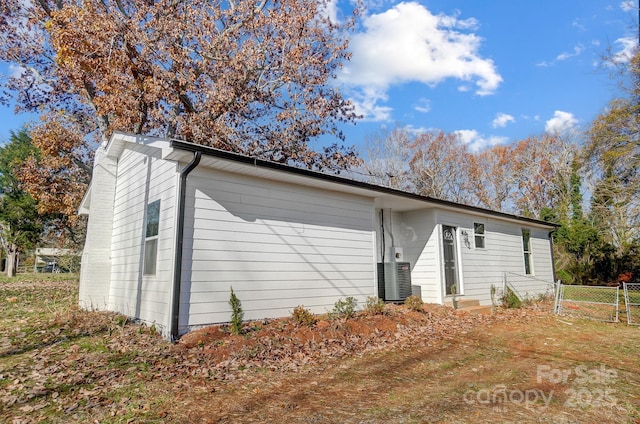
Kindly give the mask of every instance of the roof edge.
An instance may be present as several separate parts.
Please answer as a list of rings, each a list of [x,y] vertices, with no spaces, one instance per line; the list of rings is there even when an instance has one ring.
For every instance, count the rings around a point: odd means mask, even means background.
[[[460,203],[420,195],[400,190],[334,175],[274,162],[197,144],[176,139],[170,139],[170,146],[175,149],[193,152],[200,152],[205,155],[255,166],[327,181],[339,184],[420,201],[440,206],[459,209],[499,217],[505,219],[521,221],[554,229],[560,225],[540,220]]]
[[[77,209],[77,215],[83,216],[84,215],[89,215],[90,211],[91,196],[92,188],[92,180],[88,184],[82,199]]]

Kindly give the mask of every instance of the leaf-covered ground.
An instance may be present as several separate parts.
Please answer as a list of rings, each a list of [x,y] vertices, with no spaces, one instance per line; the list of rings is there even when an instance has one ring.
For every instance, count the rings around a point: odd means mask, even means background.
[[[385,315],[359,315],[350,321],[322,319],[311,327],[295,325],[289,319],[249,323],[243,336],[233,336],[218,326],[188,334],[176,346],[165,342],[152,328],[134,324],[115,314],[80,311],[76,306],[76,281],[37,281],[0,283],[0,422],[19,423],[48,422],[81,422],[118,423],[141,422],[209,423],[268,422],[314,423],[535,422],[562,423],[585,422],[640,422],[640,328],[555,317],[548,313],[548,305],[542,304],[519,310],[496,310],[491,315],[474,316],[429,304],[420,312],[388,305]]]

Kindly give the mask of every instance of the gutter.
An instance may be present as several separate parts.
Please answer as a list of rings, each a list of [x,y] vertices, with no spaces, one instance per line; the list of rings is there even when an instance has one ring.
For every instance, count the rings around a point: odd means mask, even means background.
[[[178,196],[178,209],[174,263],[174,270],[172,294],[170,338],[172,342],[176,342],[179,338],[178,329],[179,325],[180,303],[181,282],[184,233],[184,221],[186,205],[186,188],[188,175],[197,167],[201,160],[202,152],[196,151],[191,162],[186,165],[180,172],[180,176]]]

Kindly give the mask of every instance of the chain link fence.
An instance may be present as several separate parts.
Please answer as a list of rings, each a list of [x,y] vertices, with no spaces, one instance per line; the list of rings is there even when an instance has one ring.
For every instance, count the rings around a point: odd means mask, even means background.
[[[532,276],[525,275],[508,272],[503,272],[502,292],[504,293],[508,287],[510,289],[517,295],[520,300],[543,298],[552,295],[554,292],[554,285],[553,281],[539,279]]]
[[[623,283],[624,296],[625,306],[627,317],[627,323],[630,325],[640,325],[640,283]]]
[[[559,284],[557,288],[555,310],[557,314],[579,318],[585,318],[608,322],[618,322],[619,318],[619,287],[588,286],[570,285]]]

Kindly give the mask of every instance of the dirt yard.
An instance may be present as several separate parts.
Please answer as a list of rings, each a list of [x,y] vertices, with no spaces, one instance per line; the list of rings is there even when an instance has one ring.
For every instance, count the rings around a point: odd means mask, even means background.
[[[130,323],[121,315],[82,312],[75,307],[77,286],[75,281],[33,281],[0,283],[0,421],[11,423],[59,422],[137,423],[142,422],[203,423],[493,423],[497,422],[530,423],[640,423],[640,327],[572,319],[550,315],[548,304],[536,304],[520,310],[496,310],[490,315],[475,316],[443,307],[427,305],[419,312],[400,306],[387,306],[384,316],[360,314],[349,320],[321,318],[312,326],[294,325],[291,319],[247,323],[244,335],[232,335],[223,327],[210,327],[187,335],[175,346],[159,338],[153,328]]]

